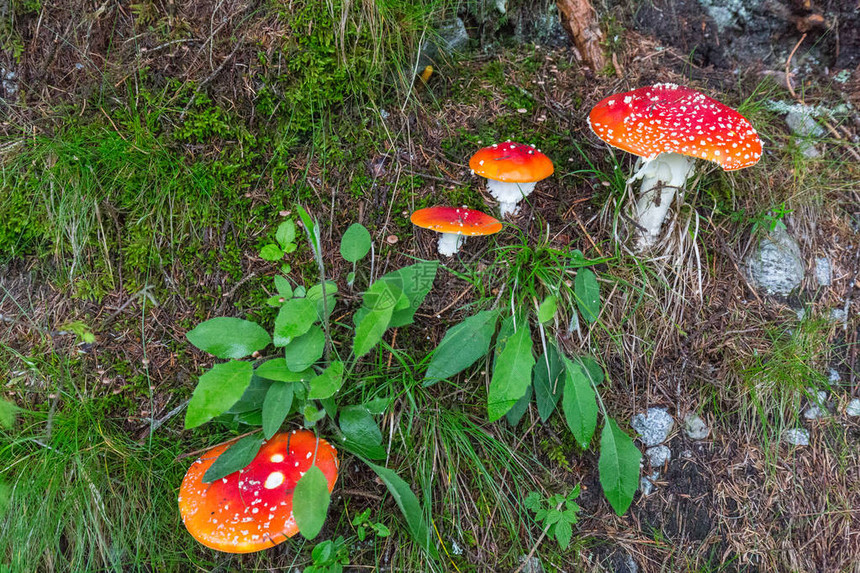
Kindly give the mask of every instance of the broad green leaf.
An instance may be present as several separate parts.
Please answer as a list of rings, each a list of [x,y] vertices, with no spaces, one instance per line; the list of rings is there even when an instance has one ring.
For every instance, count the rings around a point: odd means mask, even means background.
[[[293,290],[289,280],[279,274],[274,277],[274,284],[279,296],[286,299],[292,298],[293,294]]]
[[[433,558],[438,558],[438,552],[433,542],[428,524],[419,501],[406,482],[393,471],[387,468],[372,463],[366,462],[368,466],[377,474],[386,486],[406,519],[408,529],[415,542]]]
[[[337,284],[333,281],[326,281],[326,288],[325,305],[323,304],[322,287],[320,283],[314,285],[306,291],[306,298],[314,303],[316,307],[319,320],[325,320],[324,310],[331,315],[336,305],[337,301],[335,296],[338,292]]]
[[[232,405],[225,413],[230,414],[240,414],[261,409],[267,393],[272,383],[271,381],[254,375],[251,381],[239,400]]]
[[[354,353],[357,358],[362,356],[371,350],[381,339],[388,326],[398,300],[402,294],[401,290],[378,279],[364,295],[365,303],[369,310],[357,323],[354,341]]]
[[[556,523],[554,531],[555,536],[560,548],[563,550],[568,547],[572,537],[572,527],[569,521],[561,520]]]
[[[275,321],[274,332],[274,346],[284,346],[290,343],[292,339],[301,335],[308,331],[313,323],[318,319],[317,312],[314,303],[306,298],[295,298],[286,301],[281,307]]]
[[[547,343],[546,352],[537,359],[533,372],[533,384],[538,412],[543,422],[547,421],[554,411],[561,395],[564,383],[563,376],[565,369],[562,359],[553,343]]]
[[[300,532],[306,539],[314,539],[322,529],[330,502],[330,495],[326,478],[321,469],[314,465],[299,479],[293,492],[293,515]]]
[[[593,386],[596,387],[603,383],[604,377],[604,373],[602,368],[592,356],[582,356],[575,359],[577,360],[583,368],[583,372],[589,377]]]
[[[618,516],[623,515],[632,502],[636,490],[639,484],[641,453],[627,434],[621,430],[613,419],[607,417],[601,434],[600,455],[598,462],[599,478],[604,494]]]
[[[488,353],[498,317],[498,312],[494,310],[488,310],[479,312],[449,329],[435,350],[424,378],[424,385],[429,386],[441,380],[450,378],[472,365]]]
[[[234,443],[217,458],[205,473],[202,481],[205,483],[211,483],[244,468],[252,462],[256,456],[262,444],[262,437],[258,434],[254,434],[243,438]]]
[[[295,223],[291,220],[286,220],[279,225],[276,232],[276,239],[282,249],[286,250],[287,246],[295,240],[296,232],[296,228]]]
[[[408,303],[404,306],[394,310],[388,327],[401,327],[412,323],[415,312],[424,300],[432,287],[438,267],[438,261],[421,262],[387,273],[378,279],[377,282],[382,281],[399,289],[406,296]],[[357,325],[369,310],[363,307],[356,312],[354,320]]]
[[[258,427],[262,427],[262,414],[260,409],[252,411],[242,413],[235,416],[235,420],[239,423],[251,426]]]
[[[317,422],[326,416],[326,410],[316,408],[312,403],[306,403],[302,412],[305,419],[305,427],[311,427]]]
[[[266,439],[271,439],[281,426],[289,413],[292,405],[294,394],[294,383],[290,382],[275,381],[270,387],[266,395],[262,408],[262,420],[263,432]]]
[[[358,223],[353,223],[346,231],[342,237],[340,248],[340,252],[343,258],[349,262],[355,263],[365,257],[370,250],[371,244],[371,236],[367,229],[362,225]]]
[[[545,324],[552,321],[556,313],[558,304],[557,297],[549,294],[539,306],[537,316],[539,323]]]
[[[585,320],[590,323],[594,323],[597,319],[600,309],[600,301],[599,284],[594,273],[589,269],[582,269],[578,270],[574,281],[574,291],[576,298],[577,307]]]
[[[194,428],[223,413],[240,399],[251,381],[254,371],[251,362],[232,361],[225,363],[217,364],[207,372],[200,376],[197,386],[194,391],[186,412],[185,425],[186,429]]]
[[[219,358],[226,359],[237,359],[245,357],[266,347],[272,340],[266,330],[254,322],[232,317],[219,317],[202,322],[186,334],[187,339],[196,347]]]
[[[14,404],[8,401],[0,399],[0,427],[10,429],[14,424],[18,407]]]
[[[580,446],[587,449],[597,425],[598,407],[595,392],[588,375],[580,364],[565,358],[565,379],[562,406],[567,424]]]
[[[535,361],[532,351],[532,337],[526,321],[522,321],[517,331],[510,335],[495,363],[488,394],[488,421],[492,422],[499,419],[507,413],[525,393],[531,382],[531,374]]]
[[[290,370],[298,372],[307,369],[319,360],[322,356],[325,345],[325,336],[323,331],[319,326],[313,325],[308,331],[300,336],[296,337],[288,344],[284,348],[285,358],[287,366]]]
[[[531,385],[527,388],[526,392],[505,415],[507,421],[511,426],[516,427],[526,412],[533,396],[533,389]]]
[[[262,247],[260,251],[260,257],[267,261],[274,262],[282,259],[285,253],[283,251],[279,246],[273,243],[271,243]]]
[[[311,379],[309,385],[308,399],[322,399],[327,398],[333,395],[339,390],[343,383],[344,364],[339,361],[333,361],[321,374]]]
[[[382,439],[382,434],[374,418],[364,406],[347,406],[340,411],[339,426],[347,441],[352,443],[354,448],[357,447],[360,453],[372,459],[381,459],[385,457],[385,450],[381,447]]]
[[[290,382],[308,381],[316,375],[313,371],[309,369],[298,372],[294,372],[289,369],[284,359],[276,358],[265,362],[257,367],[255,371],[256,375],[268,380]]]
[[[365,401],[363,405],[367,408],[370,413],[375,415],[379,415],[385,412],[391,402],[391,398],[386,396],[382,397],[379,397]]]

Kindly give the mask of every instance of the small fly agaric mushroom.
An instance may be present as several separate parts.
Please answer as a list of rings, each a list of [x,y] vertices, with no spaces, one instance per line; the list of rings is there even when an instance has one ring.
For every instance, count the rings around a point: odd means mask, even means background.
[[[595,134],[610,145],[637,155],[637,171],[629,181],[642,180],[636,208],[637,222],[642,229],[638,244],[640,250],[654,245],[676,191],[681,189],[693,174],[696,157],[718,163],[726,172],[754,165],[761,158],[762,144],[750,122],[736,111],[713,99],[687,87],[663,83],[607,97],[590,110],[588,122]]]
[[[550,176],[555,170],[549,158],[533,146],[508,141],[483,148],[470,158],[469,166],[474,173],[488,179],[487,188],[495,199],[499,201],[500,213],[502,217],[515,213],[519,201],[532,192],[537,182]]]
[[[193,537],[207,547],[228,553],[249,553],[275,546],[298,532],[298,527],[292,513],[292,495],[297,482],[314,465],[324,472],[331,493],[337,478],[338,463],[336,450],[324,440],[318,438],[310,430],[277,433],[265,442],[252,462],[245,468],[208,484],[203,482],[204,474],[214,462],[231,444],[220,445],[203,454],[189,469],[182,483],[179,496],[179,508],[184,524]]]
[[[438,252],[444,256],[451,256],[458,252],[467,236],[483,236],[497,233],[503,228],[500,221],[484,213],[464,207],[459,208],[443,206],[436,206],[415,211],[411,216],[411,222],[417,226],[441,233],[438,243]]]

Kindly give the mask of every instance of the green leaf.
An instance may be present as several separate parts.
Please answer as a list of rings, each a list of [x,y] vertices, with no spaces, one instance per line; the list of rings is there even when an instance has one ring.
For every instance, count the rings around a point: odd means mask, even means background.
[[[553,343],[547,343],[546,352],[537,359],[533,372],[533,382],[538,412],[542,421],[546,422],[554,411],[559,399],[562,394],[563,376],[565,369],[562,359]]]
[[[313,325],[306,333],[294,338],[284,349],[286,364],[289,369],[296,372],[304,370],[308,368],[318,361],[322,356],[325,344],[325,335],[323,331],[319,326]]]
[[[357,322],[354,341],[354,353],[357,359],[371,350],[381,339],[388,326],[396,305],[403,292],[383,281],[377,280],[364,295],[366,305],[370,310]]]
[[[555,524],[554,533],[557,541],[561,549],[567,549],[570,543],[572,536],[572,527],[570,523],[564,519]]]
[[[305,419],[305,427],[311,427],[317,422],[326,416],[326,409],[317,409],[312,403],[306,403],[302,412]]]
[[[441,380],[450,378],[472,365],[488,353],[492,338],[498,318],[498,311],[492,310],[479,312],[449,329],[435,350],[424,378],[424,386],[429,386]]]
[[[283,250],[277,245],[273,243],[269,243],[262,247],[260,251],[260,257],[267,261],[273,262],[278,261],[283,258],[284,254]]]
[[[627,434],[621,430],[613,419],[607,417],[601,436],[601,450],[598,465],[600,482],[607,500],[619,516],[624,514],[632,502],[634,494],[639,484],[641,453]]]
[[[339,426],[344,435],[346,440],[352,444],[352,449],[357,448],[359,453],[373,459],[384,459],[386,450],[381,446],[382,440],[382,434],[375,420],[364,406],[349,406],[342,409],[339,418]]]
[[[330,502],[330,495],[326,478],[321,469],[314,465],[300,478],[295,487],[293,494],[293,514],[300,533],[307,539],[314,539],[322,529]]]
[[[526,392],[505,415],[507,421],[511,426],[516,427],[526,412],[533,396],[533,389],[531,385],[527,388]]]
[[[340,248],[340,252],[343,258],[349,262],[355,263],[365,257],[370,250],[371,244],[371,236],[367,229],[362,225],[358,223],[353,223],[346,231],[342,237]]]
[[[589,378],[593,386],[596,387],[603,383],[604,379],[604,373],[602,368],[592,356],[582,356],[575,359],[583,367],[583,371]]]
[[[292,298],[293,294],[293,290],[289,280],[284,277],[280,275],[276,275],[274,278],[275,287],[280,297],[287,299]]]
[[[257,367],[255,371],[256,375],[269,380],[291,382],[308,381],[316,375],[313,371],[309,369],[298,372],[294,372],[289,369],[284,359],[280,359],[276,358],[265,362]]]
[[[576,298],[576,303],[579,310],[585,320],[590,323],[594,323],[597,319],[600,309],[600,301],[599,284],[594,273],[590,270],[584,268],[577,271],[574,283],[574,291]]]
[[[226,359],[237,359],[245,357],[266,347],[272,340],[266,330],[254,322],[232,317],[218,317],[203,322],[186,334],[187,339],[196,347],[219,358]]]
[[[380,415],[387,409],[391,402],[391,398],[386,396],[374,398],[366,401],[362,404],[366,407],[371,414]]]
[[[266,439],[271,439],[281,426],[289,413],[292,405],[294,394],[294,383],[290,382],[275,381],[270,387],[266,395],[262,408],[262,420],[263,432]]]
[[[393,471],[387,468],[372,463],[366,462],[368,466],[377,474],[386,486],[400,509],[406,520],[410,534],[416,543],[428,553],[432,558],[438,558],[438,552],[433,542],[428,525],[419,501],[406,482]]]
[[[287,246],[295,240],[296,232],[296,228],[295,223],[291,220],[286,220],[279,225],[276,232],[276,239],[282,249],[286,250]]]
[[[597,425],[598,408],[595,392],[588,375],[580,364],[565,358],[565,379],[562,406],[567,424],[580,446],[587,449]]]
[[[285,302],[281,307],[275,321],[274,332],[274,346],[286,346],[293,338],[301,335],[308,331],[313,323],[318,319],[315,304],[306,298],[294,298]]]
[[[558,302],[557,301],[557,297],[553,295],[548,295],[540,305],[537,314],[538,320],[541,324],[545,324],[551,322],[556,314]]]
[[[331,315],[336,305],[337,301],[335,297],[338,291],[337,284],[333,281],[326,281],[325,309],[324,309],[321,284],[316,284],[307,290],[306,298],[314,303],[316,307],[319,321],[325,319],[323,312],[327,311],[328,315]]]
[[[0,427],[10,429],[14,424],[18,407],[14,404],[8,401],[0,399]]]
[[[525,393],[531,381],[531,372],[535,362],[532,352],[532,338],[526,321],[522,321],[518,330],[512,334],[507,340],[495,363],[488,394],[488,421],[492,422],[499,419],[507,413]]]
[[[202,481],[205,483],[211,483],[229,475],[244,468],[252,462],[256,456],[262,444],[262,437],[258,434],[254,434],[243,438],[234,443],[217,458],[205,473]]]
[[[197,386],[188,405],[185,421],[185,429],[194,428],[223,413],[240,399],[251,381],[254,371],[251,362],[232,361],[226,363],[216,364],[212,369],[200,376]]]
[[[296,205],[296,210],[308,236],[311,248],[315,255],[321,252],[319,241],[319,235],[317,227],[314,220],[312,218],[302,205]]]
[[[401,308],[395,309],[388,327],[401,327],[412,323],[415,313],[431,289],[437,272],[438,261],[417,263],[386,274],[379,278],[377,282],[382,281],[399,289],[407,297],[407,304]],[[354,320],[357,325],[370,309],[362,307],[356,314]]]
[[[252,378],[250,383],[243,393],[240,399],[231,406],[225,413],[228,414],[240,414],[261,409],[267,393],[272,383],[271,381],[257,376],[255,371],[255,374]]]
[[[333,361],[321,374],[311,379],[309,385],[308,399],[325,399],[335,394],[340,388],[343,382],[344,364],[339,361]]]

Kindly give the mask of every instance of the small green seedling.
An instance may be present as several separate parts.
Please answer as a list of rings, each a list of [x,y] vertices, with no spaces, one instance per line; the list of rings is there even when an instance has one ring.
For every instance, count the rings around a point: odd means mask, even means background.
[[[295,251],[297,247],[295,242],[296,232],[296,225],[292,219],[283,222],[278,226],[275,237],[277,243],[270,243],[263,246],[260,251],[260,256],[265,260],[272,262],[280,261],[286,255]],[[292,267],[287,263],[283,263],[281,270],[285,274],[289,273]]]
[[[304,573],[342,573],[344,566],[349,563],[349,554],[344,537],[340,536],[333,540],[328,540],[318,543],[312,551],[313,565],[309,566],[304,569]]]
[[[356,515],[352,521],[352,525],[356,528],[356,533],[359,540],[364,541],[369,533],[373,534],[377,537],[386,537],[390,535],[390,531],[385,525],[380,522],[373,522],[370,517],[370,508],[368,508]]]
[[[524,501],[525,507],[535,513],[535,521],[541,524],[549,537],[555,538],[560,548],[564,550],[569,547],[572,536],[572,528],[577,522],[580,508],[575,501],[580,493],[580,486],[578,485],[566,496],[557,493],[543,500],[538,492],[533,491],[528,494]]]
[[[356,263],[365,257],[372,248],[372,243],[371,236],[367,229],[362,225],[358,223],[353,223],[347,230],[342,237],[340,248],[340,252],[343,258],[354,265],[352,270],[347,276],[347,283],[351,288],[354,283],[356,275]]]

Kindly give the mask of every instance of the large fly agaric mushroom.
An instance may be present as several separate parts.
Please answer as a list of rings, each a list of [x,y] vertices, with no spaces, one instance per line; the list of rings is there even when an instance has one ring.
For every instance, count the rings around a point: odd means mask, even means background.
[[[228,553],[249,553],[275,546],[298,532],[298,527],[292,513],[292,495],[297,482],[314,465],[324,472],[331,493],[337,478],[338,463],[336,450],[324,440],[318,438],[310,430],[277,433],[265,442],[252,462],[245,468],[208,484],[203,482],[204,474],[214,462],[231,444],[220,445],[203,454],[189,469],[182,483],[178,501],[183,522],[192,536],[207,547]]]
[[[590,110],[588,122],[595,134],[610,145],[637,155],[637,171],[630,181],[642,179],[636,210],[637,222],[641,229],[638,245],[640,249],[651,247],[656,241],[676,190],[681,190],[693,173],[696,157],[712,161],[727,171],[753,166],[761,158],[762,144],[750,122],[736,111],[713,99],[687,87],[663,83],[607,97]]]
[[[441,233],[438,243],[438,252],[444,256],[451,256],[458,252],[467,236],[481,236],[493,234],[499,232],[502,228],[501,222],[483,212],[462,207],[436,206],[415,211],[411,216],[411,222],[417,226]]]
[[[533,146],[508,141],[500,144],[496,144],[480,149],[470,160],[469,165],[474,173],[488,179],[488,189],[494,198],[499,201],[500,213],[502,217],[515,213],[519,201],[532,192],[537,182],[550,176],[554,171],[553,164],[547,156]]]

